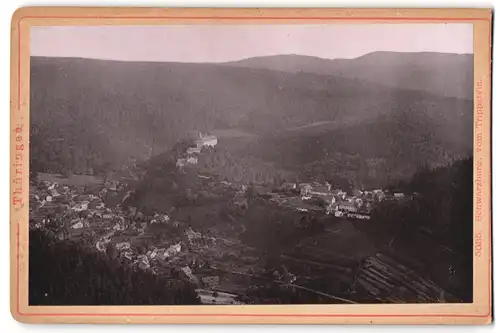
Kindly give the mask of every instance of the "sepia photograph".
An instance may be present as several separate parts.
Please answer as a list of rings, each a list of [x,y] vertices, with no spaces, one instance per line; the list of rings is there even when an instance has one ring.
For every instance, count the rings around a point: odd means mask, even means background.
[[[253,23],[249,20],[238,24],[154,24],[32,25],[25,36],[29,61],[25,67],[27,96],[29,122],[21,132],[29,141],[29,188],[26,256],[27,306],[167,306],[326,305],[342,305],[344,309],[362,304],[470,304],[479,298],[474,289],[474,256],[478,256],[478,237],[474,226],[481,208],[474,196],[479,187],[476,158],[478,121],[476,99],[474,24],[470,22],[376,22],[280,24]]]

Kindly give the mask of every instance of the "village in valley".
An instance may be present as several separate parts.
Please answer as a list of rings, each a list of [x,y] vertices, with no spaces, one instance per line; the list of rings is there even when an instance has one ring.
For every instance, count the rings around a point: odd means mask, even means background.
[[[371,211],[375,204],[386,200],[395,201],[401,201],[407,198],[412,198],[415,194],[406,197],[404,193],[396,192],[394,193],[387,190],[379,189],[366,190],[354,189],[349,189],[349,193],[343,189],[333,188],[331,184],[327,181],[323,183],[314,181],[309,183],[285,182],[281,185],[270,190],[266,184],[262,184],[266,195],[270,196],[270,201],[304,212],[321,210],[326,214],[353,219],[369,220]],[[205,147],[215,147],[219,141],[215,135],[203,135],[199,132],[199,137],[192,146],[188,147],[182,156],[178,158],[176,164],[178,168],[182,169],[198,163],[198,156]],[[240,187],[244,192],[247,188],[248,184],[237,184],[233,185],[231,182],[223,181],[224,185]]]
[[[306,183],[285,182],[280,186],[267,186],[263,184],[247,184],[232,182],[204,174],[196,174],[204,193],[210,192],[232,212],[224,223],[218,220],[217,214],[210,215],[209,206],[173,207],[147,214],[132,206],[126,204],[134,192],[134,184],[141,181],[141,173],[129,170],[112,176],[70,175],[39,174],[31,181],[30,198],[30,228],[46,230],[61,240],[68,240],[88,245],[89,250],[106,253],[125,265],[167,278],[181,278],[192,283],[203,304],[239,304],[261,302],[263,286],[273,285],[286,290],[290,288],[322,298],[327,302],[348,303],[358,300],[378,298],[399,280],[407,292],[418,287],[411,286],[401,278],[400,267],[380,253],[374,254],[360,264],[357,256],[349,257],[327,248],[333,244],[348,246],[353,240],[345,235],[356,233],[349,222],[370,223],[371,212],[376,205],[385,201],[403,202],[412,199],[413,195],[394,193],[381,189],[368,190],[364,189],[345,190],[332,187],[329,183],[310,182]],[[262,256],[266,251],[244,241],[250,224],[240,222],[251,215],[249,191],[250,186],[259,198],[258,205],[277,211],[289,217],[289,225],[282,228],[296,230],[299,235],[309,228],[306,221],[321,221],[324,229],[312,238],[299,236],[297,244],[279,254],[279,261],[272,264]],[[217,137],[201,136],[176,159],[176,167],[181,173],[197,164],[199,154],[207,148],[212,149],[218,144]],[[423,299],[442,296],[444,292],[425,280],[415,294]],[[195,214],[199,209],[201,218],[186,217],[187,212]],[[201,190],[189,189],[190,196],[200,196],[195,192]],[[332,282],[318,281],[322,274]],[[324,289],[318,290],[317,284],[326,283]],[[420,279],[415,273],[414,280]]]

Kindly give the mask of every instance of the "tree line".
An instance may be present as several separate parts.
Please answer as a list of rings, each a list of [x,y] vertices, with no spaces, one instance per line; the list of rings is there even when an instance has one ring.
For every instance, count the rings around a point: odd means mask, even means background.
[[[241,182],[249,184],[271,184],[278,185],[282,184],[285,180],[293,178],[291,173],[280,169],[276,167],[271,163],[267,163],[257,158],[247,155],[236,155],[227,150],[222,147],[212,147],[204,149],[198,158],[197,169],[201,172],[215,175],[222,179],[229,181]]]

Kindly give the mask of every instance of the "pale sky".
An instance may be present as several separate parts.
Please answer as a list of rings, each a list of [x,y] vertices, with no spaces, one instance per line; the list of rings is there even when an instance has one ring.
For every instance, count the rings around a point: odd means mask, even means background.
[[[135,61],[209,62],[223,62],[259,56],[283,54],[295,54],[315,56],[328,59],[343,58],[354,58],[375,51],[420,52],[424,51],[454,53],[473,53],[473,25],[464,23],[437,23],[433,24],[355,24],[305,25],[205,25],[149,26],[77,26],[31,27],[31,56],[75,57]]]

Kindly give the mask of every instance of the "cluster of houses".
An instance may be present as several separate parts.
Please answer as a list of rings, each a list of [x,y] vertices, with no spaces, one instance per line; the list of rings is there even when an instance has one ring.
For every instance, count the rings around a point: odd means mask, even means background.
[[[44,228],[48,222],[55,228],[54,222],[59,221],[61,229],[67,234],[69,229],[80,229],[85,228],[94,222],[101,221],[105,221],[109,224],[116,230],[123,230],[124,226],[125,217],[117,207],[106,207],[105,200],[112,195],[117,196],[119,191],[123,191],[123,186],[115,182],[104,182],[99,186],[91,188],[79,186],[66,185],[53,181],[44,180],[30,185],[30,227],[37,229]],[[129,193],[125,193],[124,200]]]
[[[154,265],[159,261],[166,261],[177,258],[185,248],[180,241],[165,248],[163,247],[158,248],[154,247],[141,254],[136,251],[132,246],[130,241],[123,241],[121,242],[117,242],[112,245],[118,253],[118,257],[122,258],[126,263],[141,270],[149,271],[156,274],[158,273],[157,267]],[[112,240],[112,235],[107,235],[106,237],[99,240],[96,245],[97,250],[102,252],[106,251],[108,245]]]
[[[99,252],[109,253],[110,249],[114,249],[114,255],[125,264],[137,269],[146,271],[156,274],[164,274],[171,275],[173,271],[192,282],[199,288],[212,288],[218,284],[218,277],[211,274],[194,274],[191,270],[200,265],[204,257],[210,258],[210,253],[218,244],[217,239],[213,236],[196,231],[185,223],[173,220],[169,214],[157,213],[151,216],[146,216],[133,207],[125,211],[119,206],[106,207],[104,197],[111,192],[123,190],[119,184],[108,182],[100,189],[96,189],[91,193],[81,193],[82,189],[76,187],[61,185],[56,182],[42,181],[31,186],[30,215],[30,228],[41,229],[56,227],[60,239],[72,239],[79,240],[84,234],[90,236],[89,245]],[[154,240],[155,234],[147,232],[147,226],[162,225],[166,227],[184,231],[169,239]],[[148,239],[153,241],[144,243]]]
[[[205,135],[199,132],[198,137],[193,143],[190,147],[188,147],[182,156],[177,159],[176,164],[177,168],[182,168],[190,164],[198,164],[198,156],[201,152],[204,147],[214,147],[217,145],[218,141],[217,137],[212,135]]]
[[[332,189],[332,185],[327,182],[323,183],[314,182],[310,183],[284,183],[281,188],[284,190],[291,190],[300,193],[301,201],[306,202],[316,199],[323,203],[326,214],[332,214],[338,217],[345,217],[357,219],[370,219],[370,213],[376,203],[386,200],[404,200],[406,196],[402,193],[391,193],[388,191],[380,189],[370,190],[362,190],[354,189],[350,194],[340,189]],[[299,206],[297,209],[301,211],[308,210]]]
[[[213,247],[216,243],[216,239],[195,231],[181,222],[172,220],[168,214],[159,214],[157,213],[152,216],[144,218],[144,222],[139,223],[135,222],[122,224],[116,224],[121,228],[114,228],[108,233],[101,237],[96,243],[96,249],[104,253],[110,245],[115,248],[119,257],[127,264],[138,269],[151,272],[154,274],[171,274],[171,270],[180,267],[189,267],[192,261],[188,258],[188,254],[193,251],[198,252],[203,248]],[[158,241],[162,246],[151,246],[143,253],[139,253],[136,241],[142,238],[151,236],[151,234],[145,234],[146,225],[156,225],[154,224],[162,225],[167,227],[176,229],[185,227],[183,237],[175,237],[169,240],[163,239]],[[125,231],[131,233],[128,237],[122,237],[120,231]],[[135,209],[131,207],[131,212]],[[141,214],[136,212],[134,215]]]
[[[30,227],[35,229],[44,227],[48,223],[59,217],[65,216],[65,224],[74,229],[83,228],[86,224],[81,218],[84,212],[90,211],[106,215],[104,203],[102,198],[95,194],[80,194],[73,188],[52,182],[45,181],[41,187],[32,187],[30,191]]]

